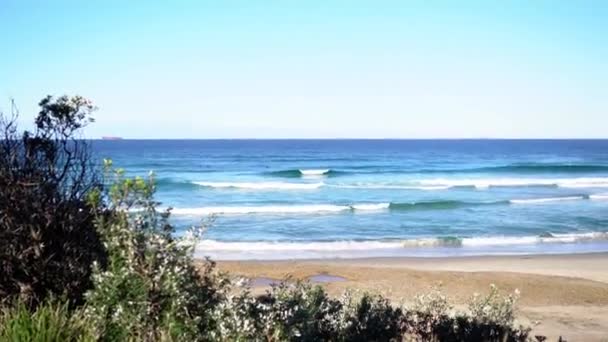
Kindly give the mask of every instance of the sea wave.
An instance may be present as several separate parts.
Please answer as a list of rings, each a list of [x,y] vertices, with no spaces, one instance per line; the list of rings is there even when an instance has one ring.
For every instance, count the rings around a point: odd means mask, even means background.
[[[582,178],[491,178],[469,179],[430,179],[418,181],[423,186],[444,186],[452,188],[457,187],[473,187],[477,189],[486,189],[492,187],[526,187],[545,186],[567,188],[599,188],[608,187],[608,178],[602,177],[586,177]]]
[[[499,236],[477,237],[464,238],[452,237],[444,237],[421,239],[404,240],[402,244],[403,248],[422,247],[483,247],[506,246],[541,244],[570,243],[597,241],[608,241],[608,232],[590,232],[588,233],[581,233],[559,234],[546,233],[538,236]]]
[[[345,174],[348,172],[334,170],[330,169],[287,169],[289,170],[284,170],[267,172],[266,174],[272,176],[277,177],[290,178],[313,177],[331,177]]]
[[[349,207],[353,209],[354,210],[369,210],[373,211],[389,209],[391,205],[391,203],[378,203],[376,204],[356,204]]]
[[[605,195],[578,196],[570,196],[539,198],[518,199],[478,202],[450,200],[421,201],[417,202],[392,202],[370,203],[344,204],[313,204],[291,205],[247,206],[218,206],[186,208],[176,208],[171,211],[176,215],[189,215],[193,216],[204,215],[231,215],[254,214],[306,214],[333,213],[349,211],[354,212],[377,211],[387,210],[394,211],[446,210],[462,208],[471,208],[483,206],[536,204],[566,201],[570,201],[590,199],[608,199]]]
[[[497,202],[487,202],[475,203],[455,201],[429,201],[427,202],[397,203],[390,202],[376,203],[363,203],[348,205],[322,204],[288,205],[248,206],[225,206],[209,207],[187,208],[173,208],[172,213],[176,215],[220,215],[257,214],[295,214],[318,213],[333,213],[347,211],[359,212],[389,210],[397,211],[420,210],[433,210],[450,209],[468,206],[474,206],[505,203],[505,201]]]
[[[435,169],[419,170],[416,172],[425,173],[558,173],[583,173],[608,172],[608,165],[596,164],[555,163],[516,163],[508,165],[492,166],[475,168],[459,169]]]
[[[479,202],[472,202],[452,200],[437,200],[435,201],[426,201],[406,203],[391,203],[389,208],[392,210],[402,211],[409,210],[440,210],[453,209],[467,207],[471,207],[493,205],[508,204],[508,201],[501,201]]]
[[[508,201],[512,204],[534,204],[554,202],[563,201],[569,201],[582,200],[587,198],[587,196],[586,196],[580,195],[582,196],[569,196],[555,197],[541,198],[519,199],[515,199],[510,200]]]
[[[582,178],[476,178],[458,179],[440,178],[416,180],[400,183],[396,182],[386,183],[374,183],[368,182],[324,184],[328,187],[352,189],[405,190],[415,190],[432,191],[468,188],[482,190],[495,187],[549,187],[572,188],[608,188],[608,178],[604,177],[584,177]]]
[[[514,174],[538,174],[553,173],[574,174],[595,173],[608,172],[608,165],[600,164],[553,163],[515,163],[506,165],[478,167],[474,168],[405,168],[397,169],[393,167],[378,165],[355,166],[340,171],[332,169],[291,169],[267,172],[266,174],[271,176],[291,178],[297,178],[309,175],[326,176],[330,176],[363,174],[367,175],[376,174],[460,174],[490,173],[503,174],[507,173]]]
[[[347,189],[351,189],[392,190],[421,190],[428,191],[443,190],[447,190],[452,187],[445,185],[412,185],[402,184],[362,183],[356,183],[354,184],[325,184],[325,186],[329,187]]]
[[[173,208],[172,213],[176,215],[191,215],[195,216],[200,215],[235,214],[284,214],[307,213],[325,213],[338,212],[352,209],[348,206],[344,206],[328,204],[312,204],[310,205],[291,205],[269,206],[227,206],[209,207],[187,208]]]
[[[597,241],[604,241],[608,240],[608,232],[590,232],[586,233],[580,233],[558,234],[546,233],[539,236],[507,237],[479,237],[463,239],[463,245],[468,246],[494,246],[517,245],[546,243],[571,243]]]
[[[224,214],[228,215],[251,214],[280,214],[333,213],[345,211],[372,211],[385,210],[392,207],[393,203],[360,203],[362,204],[346,205],[321,204],[285,205],[253,206],[220,206],[206,207],[184,208],[173,208],[172,213],[176,215],[189,215],[193,216],[204,215],[215,215]]]
[[[205,252],[292,252],[301,251],[326,252],[382,250],[396,250],[403,249],[436,247],[451,248],[473,248],[526,245],[580,243],[598,241],[608,241],[608,232],[587,232],[582,233],[552,234],[548,233],[537,236],[498,236],[476,237],[464,237],[442,236],[434,238],[421,238],[398,240],[364,240],[320,241],[304,241],[300,242],[290,241],[221,241],[208,239],[201,241],[196,249]]]
[[[182,189],[186,190],[195,188],[198,186],[197,185],[189,181],[185,180],[163,177],[165,178],[159,178],[154,180],[154,182],[157,187],[166,188],[178,189]]]
[[[193,182],[194,184],[205,187],[214,188],[232,188],[237,189],[260,190],[311,190],[320,188],[325,184],[321,182],[313,183],[298,183],[276,182]]]
[[[608,200],[608,193],[600,193],[602,194],[597,194],[591,195],[590,194],[589,199],[594,200]]]
[[[410,190],[433,191],[468,188],[481,190],[504,187],[554,187],[578,189],[591,188],[608,188],[608,177],[585,177],[581,178],[479,178],[459,179],[439,178],[431,179],[413,180],[403,183],[385,183],[363,182],[351,183],[299,182],[283,182],[271,181],[249,182],[227,182],[195,181],[190,184],[211,188],[227,188],[249,190],[314,190],[324,187],[344,189],[393,190]],[[188,182],[182,181],[163,180],[159,185],[166,185],[171,184],[184,187],[188,186]],[[325,175],[325,170],[306,170],[308,177],[319,177]]]
[[[332,171],[329,169],[307,169],[309,170],[304,169],[300,169],[299,172],[304,176],[321,176],[329,174]]]

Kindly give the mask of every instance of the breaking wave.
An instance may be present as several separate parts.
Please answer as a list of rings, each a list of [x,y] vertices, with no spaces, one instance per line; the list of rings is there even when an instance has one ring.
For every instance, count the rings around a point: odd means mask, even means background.
[[[608,200],[608,193],[600,193],[602,194],[597,194],[591,195],[590,194],[589,199],[594,200]]]
[[[276,177],[290,178],[313,177],[328,177],[337,176],[342,174],[346,174],[347,172],[338,171],[330,169],[288,169],[290,170],[272,171],[265,174]]]
[[[557,163],[516,163],[510,165],[460,169],[435,169],[419,170],[416,172],[425,173],[559,173],[583,173],[604,172],[608,172],[608,165],[592,164]]]
[[[542,186],[568,188],[599,188],[608,187],[608,178],[600,177],[586,177],[582,178],[500,178],[478,179],[431,179],[418,181],[423,186],[444,186],[452,188],[455,187],[472,187],[478,189],[486,189],[492,187],[529,187]]]
[[[218,206],[186,208],[176,208],[172,210],[172,214],[179,215],[202,216],[205,215],[231,215],[254,214],[315,214],[344,212],[349,211],[354,212],[377,211],[408,211],[431,210],[446,210],[462,208],[469,208],[485,206],[538,204],[554,202],[584,200],[588,199],[595,200],[608,200],[608,195],[595,195],[587,196],[582,195],[578,196],[571,196],[540,198],[517,199],[482,202],[473,202],[450,200],[422,201],[418,202],[393,202],[371,203],[362,203],[346,205],[330,204],[275,205],[261,206]]]
[[[310,190],[317,189],[324,185],[322,182],[314,183],[297,183],[275,182],[193,182],[194,184],[205,187],[214,188],[230,188],[237,189],[260,190]]]
[[[217,189],[266,190],[315,190],[323,187],[345,189],[390,190],[410,190],[433,191],[468,188],[481,190],[504,187],[539,187],[580,188],[608,188],[608,177],[585,177],[583,178],[491,178],[469,179],[449,179],[439,178],[433,179],[413,180],[406,183],[341,183],[309,182],[282,182],[278,181],[242,182],[191,181],[168,179],[159,179],[156,184],[163,187],[172,187],[185,188],[196,186]],[[322,170],[308,170],[310,177],[317,177],[327,174]]]
[[[579,196],[569,196],[557,197],[541,198],[519,199],[513,199],[509,201],[510,203],[515,204],[534,204],[554,202],[565,201],[569,201],[582,200],[587,198],[587,196],[581,196],[583,195]]]
[[[425,238],[398,240],[360,240],[287,242],[279,241],[233,241],[203,240],[197,246],[196,253],[200,255],[208,255],[220,260],[235,259],[239,260],[248,259],[285,259],[287,255],[291,259],[349,257],[357,258],[375,256],[433,256],[452,255],[460,253],[464,255],[477,255],[480,251],[483,255],[489,248],[505,247],[514,254],[529,252],[531,247],[539,247],[538,251],[542,252],[544,247],[557,246],[552,249],[546,249],[553,251],[561,245],[566,244],[602,243],[608,241],[608,232],[590,232],[586,233],[556,234],[545,233],[540,236],[509,236],[463,237],[444,236],[433,238]]]

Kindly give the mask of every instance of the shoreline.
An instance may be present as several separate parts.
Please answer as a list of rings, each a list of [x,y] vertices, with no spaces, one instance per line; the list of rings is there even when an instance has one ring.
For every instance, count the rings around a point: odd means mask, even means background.
[[[328,258],[260,260],[228,260],[216,261],[220,263],[284,264],[335,265],[341,265],[368,267],[395,268],[432,271],[477,272],[507,272],[569,277],[586,279],[608,283],[608,252],[582,252],[578,253],[542,254],[483,255],[432,256],[412,257],[408,256],[400,257],[372,257],[350,258]],[[547,268],[547,262],[558,263]],[[514,264],[509,264],[516,260],[520,263]],[[606,267],[605,271],[602,266]]]
[[[499,256],[423,257],[393,257],[345,259],[270,260],[216,261],[219,270],[255,279],[280,280],[285,278],[304,279],[319,275],[330,275],[330,281],[321,283],[331,295],[338,295],[347,289],[358,289],[382,294],[394,302],[407,304],[414,295],[426,292],[434,285],[441,283],[442,289],[456,307],[463,307],[473,293],[486,293],[490,284],[496,284],[501,291],[511,292],[518,288],[521,292],[519,318],[522,323],[541,322],[534,329],[533,333],[546,335],[553,341],[561,335],[571,341],[599,341],[608,336],[608,265],[608,252],[601,253]],[[261,282],[252,287],[253,293],[263,293],[268,287],[268,282]]]
[[[204,254],[216,260],[235,261],[270,261],[293,260],[307,261],[314,260],[397,259],[435,259],[536,256],[582,255],[608,253],[608,232],[602,231],[595,232],[552,234],[548,236],[504,236],[465,238],[454,238],[450,237],[376,240],[297,241],[225,241],[210,239],[200,240],[194,255],[201,258]]]

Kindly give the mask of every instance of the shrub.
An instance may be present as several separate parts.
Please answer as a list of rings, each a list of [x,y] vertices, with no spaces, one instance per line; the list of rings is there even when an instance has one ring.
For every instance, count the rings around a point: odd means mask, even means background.
[[[342,304],[338,300],[330,299],[322,288],[301,282],[282,282],[275,285],[265,294],[256,298],[252,296],[249,291],[240,292],[232,296],[218,306],[214,312],[214,317],[218,325],[215,331],[210,332],[210,339],[221,341],[227,340],[242,341],[311,341],[334,340],[338,334],[337,315],[341,311]]]
[[[469,304],[469,312],[454,314],[450,312],[452,307],[449,303],[448,298],[442,294],[439,288],[435,288],[427,294],[416,296],[413,310],[407,311],[404,320],[404,330],[407,341],[474,341],[497,342],[519,342],[528,341],[529,328],[514,326],[514,314],[519,292],[505,296],[500,296],[496,287],[492,285],[489,295],[483,296],[478,294],[474,295]]]
[[[49,300],[40,305],[32,312],[24,303],[20,302],[10,308],[6,307],[0,312],[0,340],[4,341],[21,342],[59,342],[94,341],[89,322],[87,322],[81,312],[71,312],[66,302],[62,303],[57,301]]]
[[[401,310],[391,306],[388,300],[380,296],[365,294],[359,295],[349,291],[337,299],[330,298],[322,287],[300,282],[282,282],[274,286],[265,294],[256,298],[247,291],[236,294],[218,306],[215,311],[215,319],[218,323],[217,329],[210,334],[211,339],[221,341],[387,341],[401,337]]]
[[[182,239],[173,237],[173,227],[168,223],[169,211],[158,214],[153,196],[155,190],[153,177],[147,180],[141,178],[125,179],[122,171],[112,171],[110,162],[106,161],[107,174],[110,183],[105,198],[109,200],[108,211],[98,217],[98,227],[108,252],[108,263],[105,269],[95,263],[93,276],[94,288],[87,295],[86,315],[95,323],[97,336],[102,340],[112,341],[133,340],[153,341],[160,340],[201,340],[212,325],[209,313],[221,298],[225,281],[213,272],[213,264],[208,262],[201,273],[195,266],[192,259],[192,251],[197,238],[202,231],[194,232],[191,237]],[[104,197],[99,194],[94,202],[102,201]]]
[[[516,289],[513,294],[505,296],[500,296],[498,289],[494,284],[490,284],[490,292],[485,296],[478,294],[474,294],[470,301],[468,308],[472,318],[478,322],[483,323],[491,322],[499,325],[510,326],[513,324],[515,317],[516,303],[519,298],[520,292]]]
[[[497,321],[492,317],[481,318],[476,312],[467,312],[454,315],[450,313],[451,307],[446,296],[437,287],[427,294],[416,296],[413,310],[405,310],[394,306],[383,296],[348,291],[338,298],[329,298],[322,287],[299,282],[291,283],[283,282],[274,286],[262,296],[255,297],[248,291],[238,292],[216,306],[214,312],[214,319],[217,323],[216,329],[209,332],[209,339],[219,341],[423,341],[441,341],[520,342],[528,340],[529,329],[513,327],[512,322]],[[496,298],[495,292],[491,292],[488,297]],[[511,307],[516,303],[512,300]]]
[[[91,264],[95,261],[104,265],[104,250],[94,226],[95,212],[101,209],[90,206],[86,200],[90,192],[99,191],[100,185],[92,160],[88,143],[80,138],[80,131],[91,121],[92,103],[81,97],[60,97],[56,99],[48,96],[39,103],[40,111],[36,118],[33,132],[19,130],[16,124],[16,114],[6,116],[0,113],[0,298],[7,300],[19,297],[32,308],[49,295],[64,296],[72,303],[80,303],[84,292],[90,287]]]
[[[386,341],[399,340],[402,334],[402,320],[403,314],[402,310],[391,305],[389,300],[379,295],[373,295],[368,293],[364,293],[359,296],[355,295],[351,292],[346,292],[340,300],[342,309],[337,318],[339,336],[337,340],[346,341]]]

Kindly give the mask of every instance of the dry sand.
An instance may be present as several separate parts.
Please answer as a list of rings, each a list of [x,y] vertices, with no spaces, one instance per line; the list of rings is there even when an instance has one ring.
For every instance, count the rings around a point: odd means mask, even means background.
[[[554,341],[561,335],[569,341],[608,341],[608,253],[593,254],[532,256],[502,256],[447,258],[393,258],[278,261],[226,261],[217,263],[221,270],[253,278],[259,277],[275,279],[282,279],[288,277],[303,279],[320,274],[327,274],[344,278],[346,280],[323,284],[331,294],[338,294],[348,288],[353,288],[377,292],[389,297],[393,300],[406,303],[416,294],[428,291],[433,285],[441,283],[444,291],[457,307],[465,303],[472,294],[487,292],[491,283],[496,284],[502,291],[521,290],[519,321],[525,323],[540,322],[534,329],[534,334],[544,334]],[[260,284],[255,290],[262,293],[266,287]]]

